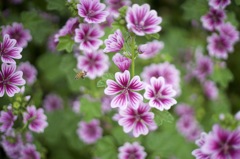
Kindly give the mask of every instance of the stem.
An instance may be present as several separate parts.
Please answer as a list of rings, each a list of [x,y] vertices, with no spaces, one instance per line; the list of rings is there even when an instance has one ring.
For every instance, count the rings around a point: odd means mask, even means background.
[[[131,70],[132,78],[135,74],[135,36],[133,33],[131,36],[131,53],[132,57],[131,61],[132,59],[131,66]]]

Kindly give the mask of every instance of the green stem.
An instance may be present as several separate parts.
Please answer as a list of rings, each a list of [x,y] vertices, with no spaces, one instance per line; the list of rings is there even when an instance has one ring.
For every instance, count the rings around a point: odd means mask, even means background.
[[[135,74],[135,36],[133,33],[131,36],[131,53],[132,57],[131,61],[132,59],[131,66],[131,70],[132,78]]]

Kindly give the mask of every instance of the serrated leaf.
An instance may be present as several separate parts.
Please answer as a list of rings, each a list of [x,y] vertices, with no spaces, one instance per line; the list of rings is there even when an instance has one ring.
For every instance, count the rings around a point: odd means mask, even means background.
[[[69,53],[72,52],[73,47],[75,43],[74,42],[74,41],[70,35],[66,35],[66,36],[59,37],[59,42],[57,46],[57,49],[60,51],[65,50]]]
[[[218,84],[223,88],[226,88],[227,87],[229,82],[233,80],[233,76],[230,70],[226,68],[221,68],[217,67],[213,70],[215,71],[212,73],[210,78]]]
[[[114,143],[114,141],[111,136],[107,136],[103,138],[98,141],[96,145],[95,150],[94,152],[96,156],[102,159],[112,159],[117,158],[117,149]]]
[[[100,79],[97,83],[97,87],[106,87],[106,81],[109,79],[114,79],[114,75],[111,73],[106,73],[102,76],[101,81]]]
[[[175,120],[174,119],[172,115],[167,111],[160,111],[156,109],[153,109],[153,112],[155,116],[154,117],[155,121],[158,126],[161,126],[164,122],[171,123]]]
[[[80,112],[83,114],[83,118],[85,121],[89,121],[93,119],[93,118],[97,118],[101,117],[102,114],[101,109],[101,105],[100,101],[91,101],[85,98],[81,98],[80,100],[81,104]]]

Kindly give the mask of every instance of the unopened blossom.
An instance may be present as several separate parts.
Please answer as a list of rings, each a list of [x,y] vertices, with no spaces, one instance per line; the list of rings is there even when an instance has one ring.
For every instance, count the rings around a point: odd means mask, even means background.
[[[203,88],[205,96],[209,99],[212,100],[214,100],[218,98],[218,89],[216,85],[213,81],[205,81],[203,84]]]
[[[21,47],[17,47],[16,44],[17,41],[15,39],[11,39],[8,34],[5,34],[3,38],[3,42],[1,43],[0,44],[0,53],[1,61],[4,63],[11,63],[15,64],[16,62],[12,59],[20,59],[22,58],[21,51],[22,53],[22,49]]]
[[[17,23],[15,21],[12,25],[8,25],[3,27],[2,29],[2,33],[3,35],[7,34],[9,35],[11,39],[15,39],[17,41],[16,46],[19,47],[25,48],[27,46],[28,42],[32,40],[32,37],[29,30],[28,29],[24,29],[23,25],[21,23]]]
[[[109,69],[109,65],[110,65],[108,60],[108,56],[104,54],[102,50],[97,50],[99,51],[88,51],[90,52],[85,51],[83,55],[78,56],[77,61],[78,59],[77,67],[79,70],[83,70],[87,72],[86,78],[87,77],[91,78],[89,79],[94,79],[101,76]]]
[[[118,155],[118,159],[145,159],[147,155],[148,154],[144,151],[144,147],[142,146],[137,142],[131,143],[133,144],[126,142],[128,143],[126,143],[122,146],[118,148],[119,153]]]
[[[97,50],[103,43],[103,41],[98,38],[101,38],[104,34],[104,33],[100,28],[98,25],[85,24],[81,24],[80,23],[79,28],[75,29],[75,36],[74,38],[75,42],[80,43],[79,49],[82,50],[86,51]]]
[[[218,125],[215,125],[214,124],[213,129],[209,134],[208,133],[205,139],[205,143],[202,145],[201,149],[203,153],[211,156],[211,159],[239,159],[240,157],[240,130],[238,129],[234,131],[231,132],[222,128]]]
[[[173,98],[176,94],[176,91],[173,89],[171,85],[166,84],[165,79],[162,77],[157,77],[159,78],[152,77],[150,80],[150,84],[147,85],[145,89],[144,97],[149,100],[149,105],[158,109],[161,111],[170,109],[172,105],[176,104],[178,102]]]
[[[147,59],[155,57],[163,48],[164,47],[164,43],[162,41],[154,40],[154,41],[146,43],[147,44],[140,45],[138,49],[140,53],[139,56],[139,57],[143,59]]]
[[[62,98],[58,95],[53,93],[48,94],[44,99],[43,104],[44,109],[48,112],[50,112],[64,108],[63,107],[63,102]]]
[[[147,34],[153,34],[159,32],[161,29],[162,28],[158,25],[162,22],[162,18],[157,16],[157,12],[154,10],[150,10],[150,8],[149,4],[144,4],[140,6],[138,4],[134,4],[133,6],[128,8],[126,15],[127,28],[139,36],[143,36]]]
[[[106,5],[100,2],[100,0],[79,0],[80,4],[77,4],[78,14],[81,17],[83,17],[85,22],[90,23],[100,23],[105,21],[107,16],[108,16],[108,12],[103,10],[106,8]]]
[[[92,144],[96,142],[96,141],[102,137],[102,131],[103,131],[101,127],[100,128],[100,124],[99,120],[95,119],[94,119],[89,122],[88,123],[83,121],[79,122],[78,126],[77,133],[79,137],[84,143],[88,144]]]
[[[106,4],[108,5],[108,9],[110,13],[111,14],[113,14],[116,18],[119,14],[119,9],[125,6],[130,6],[131,2],[131,0],[105,0]]]
[[[23,79],[25,79],[27,84],[30,85],[31,85],[35,82],[37,74],[37,71],[35,67],[28,62],[23,62],[21,63],[20,63],[17,69],[18,70],[23,72]]]
[[[114,55],[112,59],[112,60],[117,67],[118,67],[121,72],[125,72],[124,71],[129,69],[131,64],[131,59],[128,58],[124,56],[119,53],[118,53]]]
[[[240,35],[238,31],[236,29],[232,24],[228,22],[228,23],[223,24],[218,27],[217,30],[219,31],[220,35],[226,38],[234,44],[238,41],[239,41],[239,37]]]
[[[213,56],[220,59],[227,59],[228,56],[228,52],[229,53],[233,51],[233,46],[231,42],[231,40],[230,42],[226,36],[218,35],[214,33],[215,34],[213,34],[209,37],[207,39],[208,43],[207,48],[210,56]]]
[[[205,80],[207,76],[209,76],[213,71],[213,64],[214,66],[212,59],[210,57],[206,56],[199,56],[196,60],[196,67],[194,71],[194,75],[201,81]]]
[[[224,23],[224,21],[226,17],[224,10],[220,9],[217,9],[211,8],[209,12],[205,15],[201,17],[201,21],[203,25],[204,28],[210,31],[213,31],[214,30],[219,26]]]
[[[13,97],[15,93],[19,93],[20,92],[20,88],[16,86],[21,86],[25,84],[25,80],[22,77],[23,74],[22,71],[16,71],[15,73],[16,67],[15,63],[10,65],[3,63],[1,67],[2,71],[0,73],[0,96],[1,98],[4,94],[6,91],[6,93],[9,97]]]
[[[122,73],[119,72],[115,73],[115,77],[116,81],[109,79],[106,81],[107,85],[107,88],[105,88],[104,93],[107,95],[116,95],[111,102],[111,107],[114,108],[118,107],[121,109],[126,109],[128,105],[128,104],[133,107],[137,108],[139,104],[143,99],[142,95],[136,92],[141,90],[144,88],[144,84],[141,81],[139,76],[134,76],[131,80],[130,75],[130,74],[128,70],[126,70]]]
[[[149,132],[149,130],[153,130],[157,128],[157,127],[154,121],[154,114],[151,112],[150,111],[151,107],[147,104],[143,103],[140,103],[137,109],[132,107],[127,107],[127,108],[123,110],[121,109],[119,110],[120,118],[118,121],[119,125],[123,126],[124,132],[127,133],[132,132],[132,133],[134,137],[138,137],[141,135],[147,135]]]
[[[17,116],[13,114],[14,113],[10,110],[6,111],[6,112],[2,110],[1,112],[0,110],[0,132],[7,132],[12,129],[14,122],[17,118]]]
[[[39,159],[41,158],[40,154],[36,149],[35,145],[31,144],[26,144],[28,145],[24,146],[21,152],[21,157],[18,159]]]
[[[189,116],[193,116],[194,114],[194,112],[193,107],[190,106],[186,104],[182,103],[177,105],[176,104],[175,111],[178,116],[188,115]]]
[[[209,0],[209,5],[212,7],[216,9],[223,9],[231,3],[231,0]]]
[[[44,130],[48,125],[47,120],[46,122],[47,118],[45,114],[44,115],[44,110],[42,108],[36,109],[36,108],[33,104],[32,106],[28,106],[26,109],[26,112],[23,113],[23,121],[25,124],[29,123],[29,126],[28,126],[30,130],[38,133],[43,132],[44,132]]]
[[[122,34],[120,30],[119,29],[115,31],[114,34],[111,34],[107,37],[109,38],[104,41],[104,42],[106,46],[106,47],[103,51],[107,53],[112,52],[119,52],[122,48],[124,44],[124,39]]]

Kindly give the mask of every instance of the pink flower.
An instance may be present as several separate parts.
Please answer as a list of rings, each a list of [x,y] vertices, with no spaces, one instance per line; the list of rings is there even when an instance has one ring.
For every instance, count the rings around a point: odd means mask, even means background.
[[[7,131],[11,130],[15,120],[17,119],[17,116],[14,115],[11,110],[7,110],[9,111],[4,112],[6,111],[0,111],[0,124],[1,124],[0,128],[0,132],[9,132]]]
[[[28,144],[25,146],[24,147],[21,152],[21,157],[18,159],[40,159],[41,157],[40,158],[40,153],[36,151],[36,149],[35,145],[29,144]]]
[[[20,63],[17,69],[18,70],[23,72],[23,79],[25,79],[27,84],[30,85],[31,85],[35,82],[37,74],[37,71],[35,67],[28,62],[22,62],[24,63]]]
[[[214,82],[212,81],[205,81],[203,84],[204,93],[207,98],[211,100],[216,100],[218,97],[218,89]]]
[[[110,105],[112,98],[111,96],[103,96],[101,99],[101,105],[102,113],[107,113],[111,111],[111,103]]]
[[[78,63],[77,65],[78,69],[83,70],[87,72],[87,77],[91,78],[89,79],[94,79],[101,76],[109,69],[109,65],[108,56],[103,53],[102,50],[97,50],[99,51],[85,52],[84,51],[84,55],[78,56]]]
[[[188,115],[189,116],[193,116],[194,114],[194,112],[193,108],[186,104],[182,104],[184,103],[176,105],[175,110],[175,111],[178,116]]]
[[[75,39],[74,37],[75,42],[80,43],[79,49],[82,50],[87,51],[96,50],[103,44],[102,40],[98,39],[101,38],[104,34],[104,32],[98,27],[100,26],[88,24],[81,24],[80,23],[79,28],[75,29]]]
[[[119,29],[115,31],[114,34],[111,34],[107,37],[109,38],[104,41],[104,42],[106,46],[106,47],[103,51],[107,53],[112,52],[117,52],[121,50],[124,44],[124,40],[121,32]]]
[[[154,41],[146,43],[147,44],[141,45],[140,44],[138,51],[139,49],[140,55],[139,53],[139,57],[143,59],[147,59],[155,57],[163,48],[164,47],[164,43],[160,41],[154,40]]]
[[[134,4],[131,8],[130,6],[126,14],[126,16],[127,28],[132,31],[137,35],[139,36],[143,36],[147,34],[153,34],[159,32],[161,29],[162,28],[158,25],[162,22],[162,18],[157,16],[157,12],[154,10],[150,10],[150,6],[148,4],[144,4],[141,6],[137,5],[139,4]]]
[[[127,142],[128,143],[126,143],[122,146],[118,148],[119,152],[118,157],[118,159],[145,159],[147,155],[145,151],[144,152],[144,147],[143,147],[137,142],[135,142],[131,144]]]
[[[5,34],[3,40],[2,44],[1,42],[0,45],[0,56],[3,63],[11,63],[15,64],[16,62],[12,59],[20,59],[22,58],[21,51],[22,53],[22,48],[20,47],[15,47],[16,41],[15,39],[10,39],[9,35],[7,34]]]
[[[140,81],[140,77],[138,76],[134,76],[131,81],[130,76],[130,74],[128,70],[126,70],[122,73],[119,72],[115,73],[115,76],[116,82],[110,79],[106,81],[107,85],[107,88],[105,88],[104,93],[107,95],[116,95],[111,102],[111,107],[114,108],[118,107],[121,109],[126,109],[129,103],[132,107],[137,108],[139,104],[143,99],[142,95],[134,91],[139,91],[143,89],[145,87],[144,86],[143,82]]]
[[[2,28],[2,33],[3,35],[7,34],[9,35],[11,39],[15,39],[17,41],[16,46],[19,47],[25,48],[27,46],[28,42],[32,40],[32,37],[29,30],[25,29],[24,28],[22,24],[20,23],[13,23],[12,26],[9,25]]]
[[[113,14],[116,18],[119,14],[119,9],[123,7],[124,6],[130,6],[131,2],[131,0],[105,0],[107,5],[108,5],[109,10],[110,14]]]
[[[88,123],[87,123],[83,121],[79,122],[78,127],[77,133],[79,137],[84,143],[88,144],[92,144],[96,142],[96,141],[102,137],[102,127],[101,129],[99,120],[94,119],[92,120]]]
[[[173,98],[176,94],[176,93],[175,89],[174,91],[171,85],[165,84],[165,79],[162,77],[157,77],[159,78],[152,77],[150,80],[150,85],[148,84],[145,89],[144,97],[149,100],[149,105],[158,109],[161,111],[170,109],[172,105],[176,104],[178,102]]]
[[[43,132],[44,132],[44,130],[48,125],[47,120],[46,122],[47,118],[45,114],[44,115],[44,110],[42,108],[36,109],[36,108],[33,104],[32,106],[28,106],[26,109],[26,112],[23,113],[23,121],[26,125],[27,122],[29,122],[29,126],[28,126],[30,130],[38,133]]]
[[[209,5],[212,7],[216,9],[223,9],[231,3],[231,0],[209,0]]]
[[[207,135],[205,132],[203,132],[198,140],[195,141],[197,142],[195,142],[197,146],[201,147],[200,148],[193,151],[192,150],[192,155],[196,157],[196,159],[211,159],[210,156],[211,155],[208,155],[204,153],[203,153],[201,149],[202,145],[204,145],[206,139],[205,139]]]
[[[238,31],[236,29],[232,24],[228,22],[228,23],[223,24],[218,27],[217,29],[220,33],[221,36],[228,38],[228,40],[232,42],[233,44],[237,42],[238,40],[239,42],[239,35],[240,35]]]
[[[151,111],[150,113],[150,107],[148,104],[142,103],[140,104],[139,105],[137,109],[136,109],[132,107],[128,107],[124,110],[121,109],[119,110],[120,118],[118,121],[119,125],[123,126],[124,131],[125,133],[129,133],[131,131],[133,132],[133,136],[135,137],[139,137],[142,133],[142,135],[147,135],[149,131],[149,130],[153,130],[157,128],[157,127],[154,121],[154,115]]]
[[[201,20],[204,28],[210,31],[213,31],[214,30],[219,26],[224,23],[224,20],[226,17],[224,10],[211,8],[209,12],[205,15],[201,17]]]
[[[77,4],[78,13],[80,17],[83,17],[85,22],[90,23],[100,23],[105,21],[107,16],[108,16],[108,12],[103,10],[106,8],[105,4],[102,3],[101,4],[99,0],[80,0],[80,4]]]
[[[15,93],[19,93],[21,89],[16,86],[21,86],[25,84],[25,80],[22,77],[23,73],[20,71],[16,71],[15,73],[16,67],[17,66],[13,64],[9,65],[8,65],[4,63],[2,65],[2,72],[0,72],[0,97],[2,97],[3,96],[5,91],[9,97],[13,97]]]
[[[215,56],[215,57],[223,59],[227,59],[228,55],[228,53],[233,51],[233,47],[231,41],[229,41],[229,39],[224,36],[218,35],[214,33],[213,35],[207,38],[208,44],[207,48],[209,53],[211,56]]]
[[[131,59],[128,58],[123,56],[119,53],[118,53],[114,55],[112,59],[115,65],[119,68],[121,72],[125,72],[123,71],[128,70],[131,64]]]
[[[64,108],[63,107],[63,101],[61,97],[56,94],[50,93],[52,94],[48,94],[44,99],[43,104],[44,109],[48,112],[50,112]]]
[[[206,56],[200,56],[195,60],[197,60],[196,63],[196,67],[194,73],[195,76],[201,81],[205,80],[205,78],[213,72],[213,64],[214,66],[213,62],[210,57]]]

